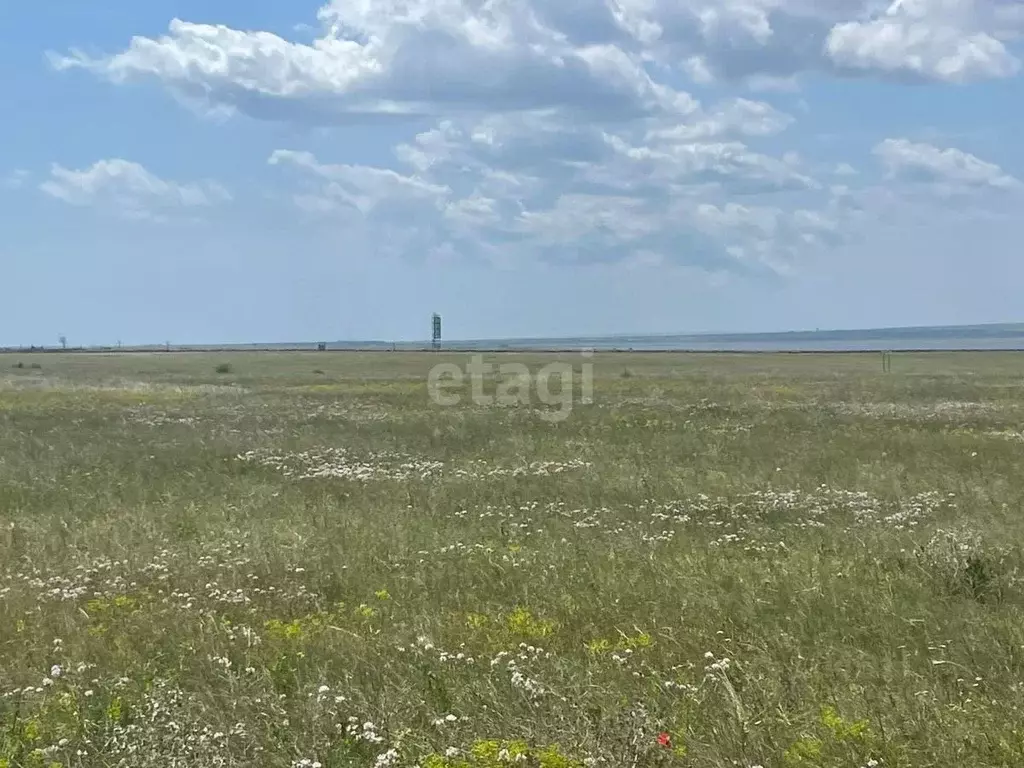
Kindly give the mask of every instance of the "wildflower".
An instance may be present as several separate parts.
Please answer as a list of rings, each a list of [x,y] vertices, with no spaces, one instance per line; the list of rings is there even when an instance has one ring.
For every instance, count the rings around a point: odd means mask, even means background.
[[[657,737],[657,743],[661,746],[665,748],[671,748],[671,739],[670,734],[666,732],[661,732]]]
[[[51,667],[50,674],[51,678],[59,678],[62,674],[63,671],[60,665],[55,664]]]

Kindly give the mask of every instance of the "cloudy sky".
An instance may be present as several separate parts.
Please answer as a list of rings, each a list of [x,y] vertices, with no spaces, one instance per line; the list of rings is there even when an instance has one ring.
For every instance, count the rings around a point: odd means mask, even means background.
[[[659,332],[783,330],[1024,320],[1024,215],[1023,4],[1016,0],[370,0],[210,2],[50,0],[0,4],[0,265],[5,291],[0,307],[0,344],[52,344],[61,333],[74,343],[216,342],[426,338],[431,311],[444,314],[448,338]]]

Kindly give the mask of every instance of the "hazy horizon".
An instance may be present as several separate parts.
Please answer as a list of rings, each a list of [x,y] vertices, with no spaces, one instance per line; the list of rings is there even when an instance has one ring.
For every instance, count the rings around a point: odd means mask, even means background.
[[[588,341],[609,349],[614,342],[632,342],[642,348],[655,349],[660,341],[672,348],[672,343],[692,342],[698,346],[717,342],[763,344],[788,340],[795,342],[835,342],[835,349],[855,349],[860,345],[883,340],[930,341],[935,348],[955,348],[955,342],[966,344],[966,348],[989,349],[1007,348],[998,344],[998,340],[1014,340],[1024,349],[1024,322],[1006,322],[949,326],[906,326],[866,328],[798,329],[775,331],[733,332],[627,333],[597,335],[541,336],[516,336],[485,338],[442,338],[442,345],[451,348],[491,345],[527,348],[547,344],[558,344],[570,347],[583,347]],[[429,338],[398,339],[315,339],[275,341],[255,340],[236,342],[205,341],[155,342],[121,345],[126,349],[164,348],[169,343],[172,348],[185,349],[226,348],[276,348],[283,347],[312,348],[321,342],[334,347],[385,347],[393,345],[404,348],[418,348],[430,344]],[[117,343],[76,345],[69,340],[68,349],[118,349]],[[25,349],[33,346],[57,350],[59,342],[51,344],[4,345],[3,349]],[[786,349],[786,344],[779,344],[777,349]]]

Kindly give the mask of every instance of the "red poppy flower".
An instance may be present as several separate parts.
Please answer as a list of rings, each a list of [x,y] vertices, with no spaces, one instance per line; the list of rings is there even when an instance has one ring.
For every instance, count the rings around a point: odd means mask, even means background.
[[[660,746],[667,748],[671,748],[671,741],[670,734],[666,732],[661,732],[657,737],[657,741]]]

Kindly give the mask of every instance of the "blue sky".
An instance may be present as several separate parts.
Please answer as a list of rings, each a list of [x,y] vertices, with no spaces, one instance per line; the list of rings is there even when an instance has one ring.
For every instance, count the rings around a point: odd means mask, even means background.
[[[0,124],[0,265],[6,288],[0,308],[0,344],[52,344],[61,333],[80,344],[426,338],[432,311],[442,312],[448,338],[699,331],[743,331],[1022,321],[1024,164],[1021,62],[1024,4],[1002,0],[351,0],[229,3],[53,0],[0,6],[0,85],[8,107]]]

